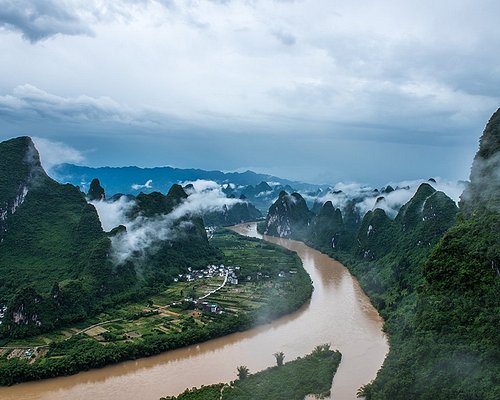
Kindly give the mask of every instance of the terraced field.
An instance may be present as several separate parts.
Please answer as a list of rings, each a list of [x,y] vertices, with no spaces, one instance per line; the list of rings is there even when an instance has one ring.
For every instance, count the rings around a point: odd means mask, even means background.
[[[144,301],[106,310],[94,318],[47,334],[20,340],[13,340],[0,349],[4,357],[24,358],[34,362],[41,358],[55,356],[51,349],[55,346],[60,349],[61,343],[69,342],[95,341],[102,344],[113,343],[135,343],[155,335],[168,336],[200,329],[208,325],[219,323],[229,316],[248,315],[251,321],[257,315],[266,315],[269,320],[294,310],[310,297],[312,289],[310,278],[304,270],[296,254],[285,249],[254,239],[241,236],[228,230],[216,231],[211,240],[212,244],[220,248],[225,256],[224,266],[217,266],[221,272],[193,271],[192,275],[197,277],[189,281],[180,281],[173,283]],[[231,281],[226,278],[230,270],[235,279]],[[61,357],[58,349],[56,357]]]

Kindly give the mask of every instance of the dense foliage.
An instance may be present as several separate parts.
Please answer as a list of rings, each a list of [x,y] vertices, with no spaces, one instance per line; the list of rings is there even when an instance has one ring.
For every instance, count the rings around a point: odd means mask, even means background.
[[[7,385],[28,380],[39,379],[69,374],[126,360],[153,355],[165,351],[211,339],[247,329],[258,324],[265,323],[295,310],[304,304],[312,295],[312,286],[310,278],[302,266],[300,260],[296,254],[281,247],[263,242],[257,239],[247,238],[227,230],[214,234],[213,243],[219,247],[225,264],[239,267],[238,274],[243,282],[247,276],[252,276],[252,306],[239,313],[228,311],[221,314],[210,313],[208,318],[202,316],[203,323],[196,323],[192,317],[182,318],[179,322],[180,329],[167,332],[159,330],[152,330],[143,334],[134,341],[120,339],[109,330],[105,344],[82,333],[51,343],[47,354],[35,361],[27,359],[0,357],[0,385]],[[126,291],[120,301],[134,301],[156,293],[151,288],[141,293]],[[30,290],[23,297],[26,304],[37,304],[44,301]],[[279,271],[291,269],[297,272],[284,279],[277,278]],[[105,299],[103,305],[110,308],[114,306],[112,296]],[[129,315],[125,318],[132,320],[144,317],[146,313],[142,312],[137,315]],[[255,279],[268,273],[273,279]],[[80,295],[77,286],[74,290],[74,296]],[[56,287],[52,293],[57,293],[60,289]],[[81,326],[90,326],[90,322]]]
[[[55,325],[79,318],[91,309],[98,300],[113,292],[112,282],[120,280],[107,257],[111,243],[102,230],[96,210],[86,202],[84,195],[75,186],[59,184],[48,177],[42,169],[37,152],[29,138],[17,138],[0,144],[1,161],[9,161],[0,170],[1,180],[0,195],[8,202],[16,204],[4,218],[6,228],[0,246],[0,305],[8,307],[2,326],[2,334],[12,336],[23,336],[50,329]],[[16,177],[13,181],[7,176]]]
[[[140,341],[128,342],[113,342],[103,345],[91,338],[86,339],[76,336],[68,340],[51,345],[48,354],[38,362],[30,363],[26,359],[12,358],[8,359],[4,357],[0,357],[0,385],[9,385],[30,380],[36,380],[58,376],[74,374],[81,371],[100,367],[122,361],[145,357],[188,345],[205,341],[232,333],[239,330],[243,330],[251,326],[252,321],[246,314],[236,316],[232,315],[220,315],[218,322],[195,329],[189,329],[170,335],[154,334],[144,337]]]
[[[206,226],[228,226],[250,221],[254,221],[262,217],[262,213],[252,204],[246,201],[234,204],[230,208],[224,205],[222,211],[214,211],[205,213],[203,216]]]
[[[455,204],[441,192],[437,192],[428,184],[423,184],[412,199],[402,207],[395,219],[391,221],[380,208],[367,213],[359,226],[356,239],[350,248],[334,248],[335,236],[340,230],[340,219],[332,220],[332,228],[313,221],[311,230],[300,237],[317,248],[344,262],[358,278],[362,286],[385,319],[385,329],[389,333],[391,350],[375,381],[362,389],[361,393],[369,400],[402,399],[496,399],[500,397],[500,342],[498,331],[500,324],[500,178],[500,110],[493,115],[484,132],[471,172],[471,182],[462,197],[458,214]]]
[[[30,138],[24,137],[0,143],[0,307],[7,307],[0,329],[0,335],[4,337],[25,337],[48,331],[75,321],[80,321],[98,312],[109,302],[117,302],[147,294],[149,290],[172,282],[177,274],[186,272],[188,267],[202,268],[211,263],[219,262],[222,256],[218,250],[209,245],[203,221],[200,217],[186,217],[174,221],[175,240],[158,244],[148,255],[118,265],[111,260],[111,236],[123,234],[125,228],[121,227],[108,235],[104,232],[94,206],[88,204],[84,194],[75,186],[68,184],[62,185],[48,177],[41,166],[39,156]],[[130,212],[146,224],[148,218],[157,218],[172,211],[187,196],[181,186],[175,184],[166,196],[160,193],[138,195],[136,207]],[[100,200],[104,199],[104,191],[98,179],[93,179],[89,193],[89,199]]]
[[[304,199],[299,193],[295,193],[289,194],[285,191],[281,191],[277,200],[270,207],[265,221],[263,233],[283,237],[292,237],[304,235],[308,228],[313,216],[312,212],[310,212]]]
[[[210,400],[214,399],[233,400],[264,400],[268,399],[279,400],[302,400],[306,396],[311,394],[318,395],[328,395],[332,380],[342,357],[339,352],[330,350],[328,345],[318,346],[311,354],[279,366],[272,367],[260,372],[250,375],[246,378],[235,381],[230,385],[223,385],[219,384],[201,388],[188,390],[177,397],[166,397],[161,400]]]

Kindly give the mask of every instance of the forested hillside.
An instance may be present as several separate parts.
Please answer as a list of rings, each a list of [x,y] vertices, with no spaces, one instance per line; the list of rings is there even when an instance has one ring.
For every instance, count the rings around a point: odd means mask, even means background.
[[[364,215],[362,221],[347,225],[346,220],[353,221],[351,211],[334,209],[331,203],[325,203],[313,218],[303,211],[299,222],[294,222],[288,207],[280,207],[279,200],[270,208],[266,223],[260,226],[261,232],[300,239],[341,261],[357,276],[364,289],[385,320],[385,328],[390,337],[391,350],[376,380],[361,391],[369,399],[495,399],[500,397],[498,377],[500,373],[500,342],[498,332],[500,323],[500,109],[491,118],[481,138],[480,146],[472,167],[470,184],[462,196],[459,209],[449,197],[433,188],[431,182],[422,184],[411,200],[400,209],[394,220],[378,207]]]
[[[100,311],[106,305],[137,298],[162,285],[170,284],[178,273],[187,271],[187,267],[204,268],[208,263],[220,261],[221,253],[209,245],[201,217],[164,218],[188,196],[180,185],[174,185],[166,196],[160,193],[140,194],[130,215],[137,218],[137,229],[145,227],[153,221],[160,227],[168,220],[171,237],[152,241],[151,246],[139,255],[118,261],[113,255],[113,242],[127,232],[123,226],[107,234],[103,230],[96,210],[77,187],[69,184],[62,185],[48,177],[41,165],[37,150],[29,137],[21,137],[0,143],[0,306],[5,308],[0,331],[3,337],[22,337],[48,331],[58,326],[84,319]],[[105,194],[98,180],[94,180],[88,195],[88,200],[104,200]]]

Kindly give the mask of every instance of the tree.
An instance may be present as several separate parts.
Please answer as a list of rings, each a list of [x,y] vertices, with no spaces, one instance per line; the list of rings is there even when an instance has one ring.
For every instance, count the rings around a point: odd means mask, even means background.
[[[284,361],[285,356],[283,352],[278,352],[273,354],[276,359],[277,366],[282,366]]]
[[[239,380],[243,380],[247,378],[249,375],[249,369],[245,366],[241,366],[237,367],[237,372],[238,378]]]

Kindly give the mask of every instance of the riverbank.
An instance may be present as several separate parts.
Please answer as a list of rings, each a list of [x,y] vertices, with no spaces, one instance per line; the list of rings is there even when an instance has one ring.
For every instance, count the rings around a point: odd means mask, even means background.
[[[64,400],[69,399],[86,400],[90,398],[94,400],[157,400],[162,396],[179,394],[187,388],[235,380],[235,364],[245,365],[252,371],[261,371],[275,364],[273,353],[283,351],[288,359],[293,359],[308,353],[319,343],[328,343],[342,353],[342,361],[335,376],[331,390],[334,399],[356,400],[356,393],[359,388],[374,378],[388,351],[387,340],[382,330],[382,320],[357,282],[344,266],[338,262],[299,242],[266,237],[266,239],[297,253],[310,276],[315,288],[310,301],[295,312],[263,325],[198,344],[166,352],[156,356],[129,361],[69,376],[21,384],[8,387],[0,387],[0,399],[5,400]],[[259,237],[254,224],[243,224],[233,229],[246,236]]]
[[[247,372],[246,366],[240,366],[238,372],[240,374],[239,379],[227,384],[217,384],[200,388],[187,390],[177,397],[166,397],[159,400],[265,400],[269,399],[278,400],[303,400],[306,396],[311,395],[323,398],[329,396],[331,384],[333,378],[341,360],[341,354],[337,351],[330,350],[329,345],[318,345],[311,354],[296,359],[247,376],[241,372]]]
[[[104,322],[95,323],[83,329],[71,327],[39,337],[17,341],[12,344],[29,349],[20,353],[13,348],[0,359],[0,384],[5,385],[71,374],[127,360],[150,356],[192,344],[203,342],[273,320],[296,310],[310,298],[312,291],[312,284],[299,259],[293,252],[227,231],[221,231],[212,237],[212,245],[219,247],[224,254],[225,266],[211,266],[205,270],[193,271],[185,277],[186,281],[177,283],[147,300],[144,304],[134,304],[100,315]],[[231,275],[231,284],[226,284]],[[45,349],[43,353],[38,350]]]

